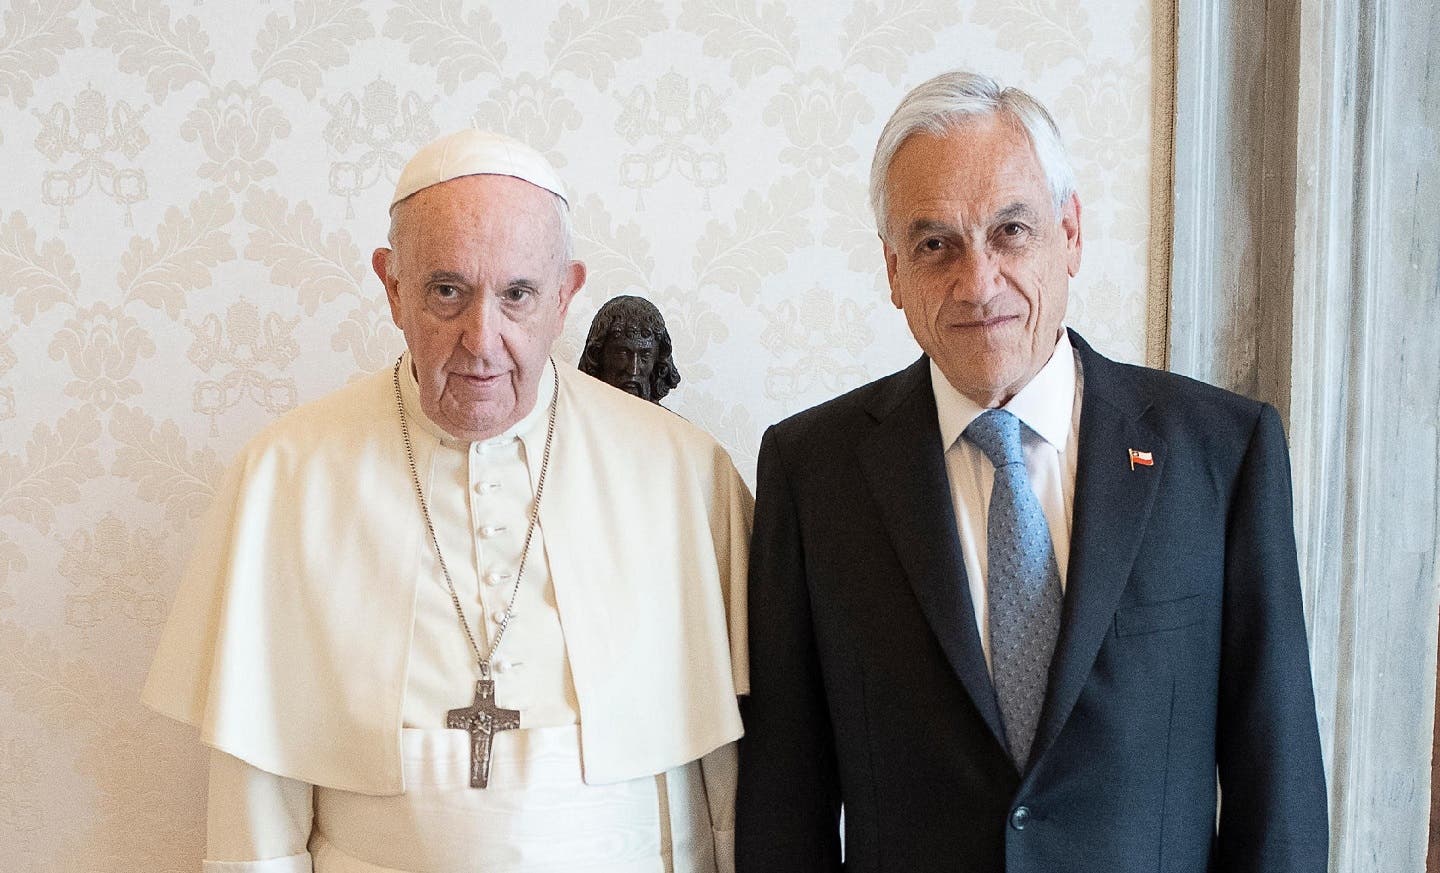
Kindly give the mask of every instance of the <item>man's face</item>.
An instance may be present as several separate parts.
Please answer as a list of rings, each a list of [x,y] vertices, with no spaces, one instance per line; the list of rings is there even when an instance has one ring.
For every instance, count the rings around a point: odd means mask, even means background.
[[[940,137],[921,132],[910,136],[898,150],[887,174],[887,222],[882,237],[893,304],[903,310],[914,338],[955,388],[985,408],[1008,402],[1045,364],[1054,350],[1067,303],[1069,278],[1078,272],[1081,254],[1079,197],[1070,197],[1058,221],[1045,177],[1022,128],[999,115],[969,119]]]
[[[536,404],[540,378],[552,343],[560,333],[570,301],[585,279],[584,264],[564,261],[559,216],[551,193],[517,178],[498,175],[465,176],[421,190],[398,205],[395,249],[376,249],[371,263],[386,287],[392,316],[409,346],[424,412],[455,438],[472,441],[497,436],[525,416]]]
[[[603,348],[601,363],[601,379],[609,384],[643,399],[652,400],[652,376],[658,351],[655,337],[637,337],[621,334],[608,338]]]

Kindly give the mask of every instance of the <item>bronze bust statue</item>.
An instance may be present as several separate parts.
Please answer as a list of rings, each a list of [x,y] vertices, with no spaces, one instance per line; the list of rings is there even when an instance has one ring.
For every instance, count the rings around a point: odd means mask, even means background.
[[[591,323],[579,364],[580,370],[626,392],[658,404],[682,380],[672,358],[673,346],[662,315],[652,303],[642,297],[623,295],[611,299],[601,306]]]

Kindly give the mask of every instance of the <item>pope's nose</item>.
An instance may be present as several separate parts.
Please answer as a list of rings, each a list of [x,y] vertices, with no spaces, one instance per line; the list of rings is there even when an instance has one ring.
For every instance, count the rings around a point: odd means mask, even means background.
[[[484,356],[495,347],[499,337],[500,317],[491,307],[481,300],[474,300],[464,315],[464,322],[460,342],[464,349],[473,356],[478,357]]]

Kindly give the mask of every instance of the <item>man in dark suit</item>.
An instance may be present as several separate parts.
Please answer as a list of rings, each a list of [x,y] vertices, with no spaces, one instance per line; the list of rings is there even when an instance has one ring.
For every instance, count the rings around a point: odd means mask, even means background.
[[[870,186],[893,296],[926,355],[909,368],[781,422],[766,433],[760,453],[750,580],[751,695],[744,703],[737,827],[738,873],[833,871],[1026,873],[1323,873],[1327,862],[1326,798],[1294,542],[1287,449],[1273,408],[1185,378],[1110,361],[1063,327],[1069,281],[1081,265],[1081,208],[1054,122],[1034,98],[972,74],[948,73],[908,94],[881,135]],[[843,804],[844,865],[838,825]]]

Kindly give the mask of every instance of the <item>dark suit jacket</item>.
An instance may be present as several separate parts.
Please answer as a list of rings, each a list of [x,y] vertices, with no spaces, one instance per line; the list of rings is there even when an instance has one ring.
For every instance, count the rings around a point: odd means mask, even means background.
[[[1182,377],[1109,361],[1072,334],[1084,376],[1072,534],[1062,626],[1029,768],[1019,773],[1008,754],[971,604],[943,459],[927,360],[777,424],[766,433],[760,453],[749,593],[751,693],[744,703],[737,828],[738,873],[797,873],[842,870],[837,828],[841,803],[845,809],[846,871],[981,873],[1324,873],[1327,854],[1327,808],[1294,542],[1288,457],[1280,420],[1272,407]],[[1130,448],[1151,452],[1154,466],[1130,466]],[[1217,775],[1225,800],[1216,823]]]

